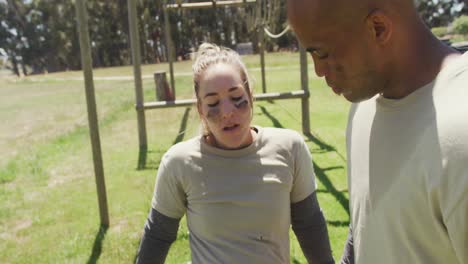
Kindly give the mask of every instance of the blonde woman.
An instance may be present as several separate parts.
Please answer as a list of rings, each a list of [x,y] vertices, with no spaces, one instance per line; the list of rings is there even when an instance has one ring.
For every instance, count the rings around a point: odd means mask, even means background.
[[[291,224],[309,263],[333,263],[325,220],[316,199],[314,173],[310,153],[301,135],[288,129],[266,128],[252,125],[253,100],[251,86],[246,68],[237,53],[229,49],[206,43],[200,46],[193,68],[195,93],[197,98],[197,107],[204,129],[204,134],[175,145],[163,156],[158,172],[151,210],[145,228],[139,251],[137,263],[163,263],[171,244],[175,240],[180,219],[186,214],[190,241],[192,263],[290,263],[289,228]]]

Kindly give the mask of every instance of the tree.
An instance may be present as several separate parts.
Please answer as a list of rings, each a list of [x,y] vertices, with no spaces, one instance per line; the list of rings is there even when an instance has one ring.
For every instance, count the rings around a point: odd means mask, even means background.
[[[430,28],[434,27],[447,26],[452,22],[453,18],[459,16],[463,14],[468,14],[468,4],[466,0],[418,0],[417,3],[418,11],[423,19]]]

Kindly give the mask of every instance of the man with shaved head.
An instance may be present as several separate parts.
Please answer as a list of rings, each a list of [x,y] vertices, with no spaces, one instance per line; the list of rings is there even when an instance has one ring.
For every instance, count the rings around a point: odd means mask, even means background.
[[[289,22],[301,43],[312,56],[317,75],[324,78],[334,92],[352,102],[347,129],[348,181],[350,200],[350,232],[341,263],[468,263],[468,53],[461,54],[442,43],[432,34],[419,17],[412,0],[287,0]]]

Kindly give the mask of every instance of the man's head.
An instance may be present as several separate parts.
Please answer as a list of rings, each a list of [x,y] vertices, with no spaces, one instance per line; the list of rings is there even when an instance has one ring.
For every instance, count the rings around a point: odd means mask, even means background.
[[[391,80],[394,64],[394,55],[399,45],[396,40],[395,31],[402,19],[411,15],[414,10],[411,0],[358,0],[354,1],[344,0],[287,0],[289,22],[302,45],[311,55],[314,61],[316,74],[321,77],[325,77],[328,84],[337,94],[341,94],[350,101],[355,102],[365,100],[379,93],[383,93]]]

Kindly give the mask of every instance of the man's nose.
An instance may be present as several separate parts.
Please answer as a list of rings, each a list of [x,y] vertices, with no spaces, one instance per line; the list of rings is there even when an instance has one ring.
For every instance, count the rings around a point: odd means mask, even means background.
[[[318,77],[322,77],[327,76],[329,72],[329,68],[328,64],[325,60],[313,59],[314,63],[314,67],[316,74]]]

